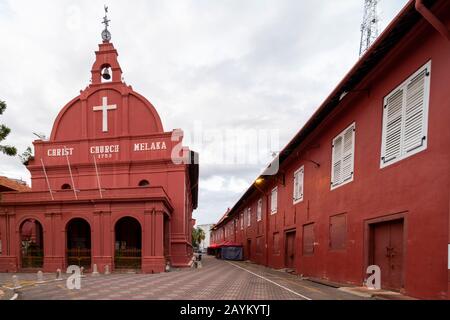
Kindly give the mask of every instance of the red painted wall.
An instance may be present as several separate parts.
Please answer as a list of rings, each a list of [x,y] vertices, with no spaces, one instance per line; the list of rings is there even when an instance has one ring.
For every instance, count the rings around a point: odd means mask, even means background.
[[[270,197],[271,188],[278,185],[278,212],[272,216],[263,207],[263,222],[256,223],[256,203],[259,196],[257,192],[245,200],[246,204],[232,211],[229,216],[236,217],[248,206],[252,206],[252,222],[250,227],[236,231],[236,240],[243,243],[247,258],[249,250],[251,260],[275,268],[284,268],[285,231],[296,230],[296,273],[346,284],[363,285],[368,259],[368,221],[398,215],[404,218],[404,231],[405,239],[403,293],[420,298],[447,299],[449,284],[447,264],[447,247],[449,241],[449,212],[450,132],[448,124],[450,117],[450,97],[449,93],[450,73],[450,44],[426,22],[422,20],[360,84],[360,88],[370,88],[369,92],[350,92],[342,101],[336,112],[332,113],[291,155],[281,168],[278,176],[268,179],[259,187]],[[427,149],[380,170],[383,98],[430,59],[432,64],[428,122],[428,144]],[[330,191],[331,172],[332,140],[353,122],[356,124],[354,162],[354,180]],[[330,216],[346,213],[347,221],[346,245],[344,250],[330,250]],[[304,200],[297,204],[293,205],[293,173],[304,164]],[[302,252],[303,226],[314,222],[315,245],[313,255],[306,255]],[[255,254],[257,235],[263,235],[267,248],[261,255]],[[280,253],[273,253],[273,236],[277,231],[280,236]],[[449,25],[448,5],[444,5],[438,16]],[[217,243],[222,240],[218,236],[222,228],[221,223],[213,233]],[[300,159],[309,159],[319,163],[319,168],[311,162]],[[283,172],[285,176],[285,185],[280,183]],[[252,238],[250,249],[247,245],[247,238]],[[268,199],[264,196],[264,205]]]

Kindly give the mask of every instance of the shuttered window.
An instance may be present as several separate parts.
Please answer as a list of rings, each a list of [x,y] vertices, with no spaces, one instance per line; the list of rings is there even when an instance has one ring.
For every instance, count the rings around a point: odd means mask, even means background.
[[[276,186],[273,190],[272,188],[271,197],[271,214],[275,214],[277,211],[277,188]]]
[[[427,133],[428,113],[431,61],[417,71],[398,87],[385,97],[383,105],[383,124],[381,154],[381,161],[380,166],[384,167],[426,149],[427,145]]]
[[[355,134],[355,123],[352,124],[332,140],[332,161],[331,184],[331,190],[343,184],[353,181],[354,171],[354,156]]]
[[[294,177],[293,196],[293,203],[295,204],[302,201],[303,199],[303,194],[304,174],[304,166],[303,166],[296,171],[295,170]]]
[[[263,243],[263,239],[262,236],[260,236],[256,238],[256,253],[258,254],[262,254]]]
[[[330,224],[329,228],[330,235],[329,242],[329,246],[331,250],[342,250],[346,248],[347,228],[347,214],[338,214],[340,215],[330,216]]]
[[[261,221],[262,219],[262,199],[259,199],[257,203],[257,221]]]
[[[280,239],[279,234],[278,232],[274,233],[273,234],[273,246],[272,248],[273,254],[279,254],[280,252],[279,237]]]
[[[312,223],[303,226],[303,255],[312,255],[314,252],[314,244],[315,240],[314,231],[314,223]]]

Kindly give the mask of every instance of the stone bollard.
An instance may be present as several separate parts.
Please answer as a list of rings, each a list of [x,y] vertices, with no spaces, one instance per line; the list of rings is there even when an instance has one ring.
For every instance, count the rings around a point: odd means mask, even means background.
[[[105,265],[105,273],[104,271],[105,275],[109,275],[110,273],[110,269],[109,265]]]
[[[19,282],[18,277],[15,275],[12,276],[13,288],[14,290],[17,289],[23,288],[22,287]]]
[[[80,269],[80,278],[84,278],[85,277],[84,272],[84,268],[83,265]]]
[[[56,272],[56,280],[59,281],[63,280],[62,278],[61,269],[58,268]]]
[[[37,283],[44,283],[43,273],[42,271],[38,271],[37,274]]]
[[[92,276],[96,276],[99,275],[98,268],[97,269],[97,264],[93,264],[93,269]]]

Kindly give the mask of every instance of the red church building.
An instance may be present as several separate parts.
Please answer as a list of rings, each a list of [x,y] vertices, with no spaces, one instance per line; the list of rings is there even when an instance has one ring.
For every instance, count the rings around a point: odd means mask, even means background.
[[[369,265],[378,265],[381,269],[381,288],[399,291],[411,296],[421,298],[450,299],[450,208],[450,2],[445,0],[429,1],[411,0],[407,4],[338,85],[303,127],[282,150],[274,161],[280,163],[277,175],[261,175],[213,228],[212,242],[218,244],[227,241],[243,243],[245,259],[277,269],[285,268],[303,276],[340,284],[361,286],[367,277],[366,270]]]
[[[0,238],[2,246],[0,257],[0,272],[11,272],[36,268],[50,273],[73,264],[90,269],[95,263],[101,273],[108,264],[113,269],[139,269],[144,273],[163,272],[167,264],[176,267],[191,266],[193,253],[191,244],[192,212],[197,206],[198,174],[197,154],[182,145],[182,130],[164,131],[160,117],[152,104],[123,81],[121,68],[117,60],[118,54],[112,43],[106,20],[106,27],[102,34],[103,42],[99,46],[91,72],[92,76],[90,85],[62,108],[55,120],[50,138],[33,141],[34,155],[26,165],[31,174],[32,190],[27,192],[4,192],[0,199]]]

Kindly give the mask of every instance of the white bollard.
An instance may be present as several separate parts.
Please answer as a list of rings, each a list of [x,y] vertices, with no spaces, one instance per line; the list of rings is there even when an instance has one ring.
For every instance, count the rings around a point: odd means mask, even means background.
[[[61,269],[58,268],[56,272],[56,280],[59,281],[63,280],[62,278]]]
[[[84,272],[84,267],[81,267],[80,270],[80,278],[84,278],[85,277]]]
[[[105,275],[109,275],[110,273],[110,269],[109,265],[105,265],[105,273],[104,271]]]
[[[38,271],[37,274],[37,283],[44,283],[43,273],[42,271]]]
[[[13,289],[17,289],[22,288],[20,284],[17,276],[15,275],[12,276],[13,285]]]
[[[96,276],[99,275],[98,269],[96,264],[93,264],[93,269],[92,276]]]

